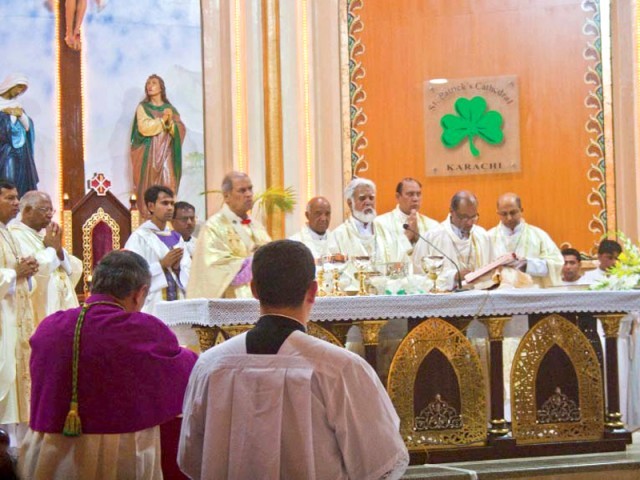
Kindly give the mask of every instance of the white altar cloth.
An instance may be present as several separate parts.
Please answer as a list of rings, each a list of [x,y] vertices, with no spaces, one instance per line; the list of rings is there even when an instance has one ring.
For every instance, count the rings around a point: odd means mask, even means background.
[[[340,321],[376,319],[479,316],[571,312],[630,312],[640,310],[640,290],[622,291],[570,291],[555,289],[515,289],[490,291],[469,291],[460,293],[395,296],[318,297],[310,315],[310,321]],[[258,302],[253,299],[192,299],[167,302],[160,302],[153,313],[169,326],[173,327],[181,325],[222,326],[254,323],[258,320],[259,310]]]

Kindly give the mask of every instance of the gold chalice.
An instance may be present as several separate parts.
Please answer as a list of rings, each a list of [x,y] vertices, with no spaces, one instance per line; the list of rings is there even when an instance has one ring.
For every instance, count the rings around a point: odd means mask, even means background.
[[[352,256],[351,259],[356,269],[355,277],[359,280],[359,289],[357,295],[360,296],[366,296],[370,294],[367,292],[366,281],[367,272],[365,272],[370,265],[371,261],[371,257],[367,256]]]
[[[334,254],[332,255],[326,255],[322,257],[323,266],[327,264],[331,265],[332,277],[332,288],[330,293],[327,293],[327,295],[334,296],[345,296],[346,294],[340,290],[339,284],[340,278],[344,269],[346,265],[347,257],[341,254]]]
[[[430,291],[432,293],[438,293],[437,282],[438,274],[443,270],[444,264],[444,256],[426,256],[421,259],[421,264],[423,269],[427,274],[428,278],[434,283]]]

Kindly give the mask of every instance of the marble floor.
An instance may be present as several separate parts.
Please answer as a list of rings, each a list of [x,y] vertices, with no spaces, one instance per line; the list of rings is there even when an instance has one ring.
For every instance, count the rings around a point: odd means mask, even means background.
[[[539,480],[640,480],[640,431],[633,433],[633,444],[628,446],[625,452],[530,458],[486,461],[482,462],[465,462],[435,465],[411,466],[402,478],[408,480],[433,480],[437,479],[456,480],[501,480],[516,479]]]

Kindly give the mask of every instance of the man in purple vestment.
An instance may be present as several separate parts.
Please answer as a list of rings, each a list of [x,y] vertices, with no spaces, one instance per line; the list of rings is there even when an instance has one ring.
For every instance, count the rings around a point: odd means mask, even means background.
[[[176,337],[159,319],[140,311],[148,291],[151,278],[147,262],[139,255],[130,251],[114,251],[104,257],[94,271],[92,293],[83,307],[58,312],[44,319],[31,339],[32,411],[30,426],[20,456],[20,470],[25,478],[157,478],[160,473],[160,425],[181,414],[183,396],[190,372],[197,358],[194,353],[179,346]]]

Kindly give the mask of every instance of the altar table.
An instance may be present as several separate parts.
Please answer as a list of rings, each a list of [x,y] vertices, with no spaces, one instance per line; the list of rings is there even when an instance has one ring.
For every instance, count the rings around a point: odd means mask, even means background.
[[[387,389],[401,420],[401,432],[409,449],[413,463],[451,461],[624,450],[631,437],[621,421],[618,376],[617,339],[623,314],[640,310],[640,291],[569,291],[561,289],[471,291],[456,293],[395,296],[318,297],[310,316],[309,333],[339,345],[345,344],[347,330],[354,324],[361,329],[368,361],[375,365],[379,331],[387,322],[402,318],[409,319],[409,331],[394,354],[387,381]],[[259,317],[259,303],[253,299],[194,299],[159,303],[154,313],[172,328],[193,328],[197,333],[203,350],[252,327]],[[513,315],[529,315],[528,331],[519,341],[510,373],[512,422],[504,420],[503,329]],[[485,324],[488,334],[488,357],[483,361],[465,332],[473,318]],[[605,363],[595,329],[596,321],[600,321],[605,331]]]

